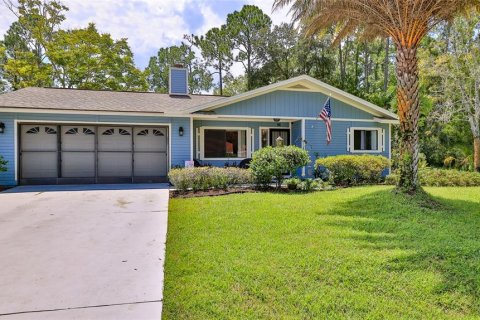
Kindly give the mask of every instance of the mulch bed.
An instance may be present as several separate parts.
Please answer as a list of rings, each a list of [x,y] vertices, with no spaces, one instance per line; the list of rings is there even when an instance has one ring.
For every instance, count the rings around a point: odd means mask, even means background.
[[[258,192],[260,191],[255,189],[249,188],[231,188],[233,189],[221,190],[213,190],[199,191],[195,192],[191,191],[184,192],[182,193],[176,190],[170,191],[170,198],[185,198],[204,197],[219,196],[233,194],[250,193],[254,192]]]
[[[267,189],[256,189],[246,187],[248,188],[232,188],[225,190],[216,190],[218,189],[213,190],[199,191],[195,192],[191,191],[184,192],[182,193],[176,190],[171,190],[169,194],[170,198],[184,198],[205,197],[220,196],[232,194],[253,193],[258,193],[262,192],[263,193],[267,192],[282,193],[290,193],[295,194],[302,193],[306,193],[306,191],[294,190],[290,190],[287,188],[282,188],[278,191],[275,187],[271,187]]]

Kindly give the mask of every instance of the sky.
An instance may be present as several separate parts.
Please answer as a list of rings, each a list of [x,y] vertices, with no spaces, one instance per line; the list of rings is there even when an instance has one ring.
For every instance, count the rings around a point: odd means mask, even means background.
[[[290,21],[287,8],[273,13],[271,9],[273,0],[64,0],[60,1],[69,8],[61,28],[79,28],[86,27],[89,22],[94,22],[100,32],[111,34],[114,39],[127,38],[130,46],[134,52],[136,65],[143,69],[148,63],[149,58],[157,53],[159,48],[178,44],[182,41],[184,34],[203,34],[211,28],[225,23],[227,14],[241,9],[244,4],[253,4],[259,7],[272,18],[274,24]],[[0,2],[0,36],[4,34],[10,25],[17,18]]]

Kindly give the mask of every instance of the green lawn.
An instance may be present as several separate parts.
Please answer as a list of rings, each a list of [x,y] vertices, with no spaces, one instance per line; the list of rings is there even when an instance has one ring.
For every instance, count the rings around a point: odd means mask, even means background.
[[[435,209],[430,209],[416,201],[392,194],[390,187],[374,186],[304,194],[285,194],[261,193],[185,199],[172,199],[170,205],[164,300],[164,318],[170,319],[277,319],[348,318],[352,319],[480,318],[480,188],[426,188],[427,192],[443,204]]]

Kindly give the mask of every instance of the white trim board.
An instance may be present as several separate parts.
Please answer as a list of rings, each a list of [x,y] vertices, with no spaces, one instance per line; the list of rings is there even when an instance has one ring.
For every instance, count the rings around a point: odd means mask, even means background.
[[[237,115],[216,115],[170,113],[133,112],[123,111],[101,111],[79,110],[62,110],[26,108],[8,108],[0,107],[0,113],[23,113],[42,114],[69,115],[73,114],[84,115],[97,115],[106,116],[110,115],[115,116],[138,117],[172,118],[192,118],[195,120],[216,120],[214,119],[229,121],[240,121],[273,122],[275,117],[283,121],[295,121],[303,119],[310,120],[321,120],[317,117],[307,117],[285,116],[259,116]],[[346,121],[369,122],[399,124],[398,120],[392,120],[375,117],[373,119],[335,118],[331,118],[332,121]],[[20,121],[27,121],[23,119]]]

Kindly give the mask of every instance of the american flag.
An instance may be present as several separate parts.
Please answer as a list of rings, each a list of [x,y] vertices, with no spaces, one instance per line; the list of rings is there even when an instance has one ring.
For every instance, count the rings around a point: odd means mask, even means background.
[[[319,115],[319,118],[323,120],[325,123],[327,130],[327,146],[331,141],[332,137],[331,118],[331,103],[330,96],[325,103],[323,108]]]

